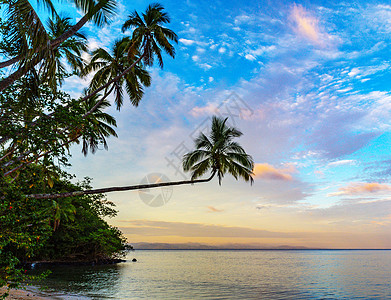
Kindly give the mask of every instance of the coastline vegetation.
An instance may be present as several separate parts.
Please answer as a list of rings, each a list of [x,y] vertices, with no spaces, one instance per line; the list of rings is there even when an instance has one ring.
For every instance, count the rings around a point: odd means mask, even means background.
[[[50,196],[41,200],[30,195],[46,193],[51,194],[91,189],[90,178],[76,184],[71,182],[72,176],[64,171],[64,167],[69,166],[70,146],[75,143],[81,143],[84,156],[89,152],[93,153],[101,146],[107,149],[107,137],[116,136],[116,120],[104,110],[111,105],[107,98],[113,94],[117,110],[123,105],[124,91],[128,94],[131,104],[137,107],[143,95],[143,88],[150,86],[150,76],[146,68],[153,65],[155,57],[159,66],[163,67],[162,51],[173,57],[176,53],[170,42],[177,42],[177,34],[163,26],[171,21],[161,4],[150,4],[142,15],[132,11],[122,30],[133,29],[131,37],[125,36],[114,44],[111,54],[101,48],[92,52],[90,61],[83,60],[83,54],[89,52],[87,38],[80,29],[89,22],[100,27],[109,23],[115,15],[116,0],[73,0],[75,6],[85,14],[75,25],[70,18],[61,18],[51,0],[37,1],[43,4],[49,15],[49,20],[45,23],[28,0],[1,0],[3,17],[0,21],[0,50],[3,60],[0,64],[1,79],[0,84],[0,253],[0,287],[16,288],[22,282],[31,278],[22,264],[33,260],[56,261],[89,261],[108,260],[119,257],[126,248],[126,240],[118,229],[109,225],[104,219],[116,215],[113,203],[109,202],[101,193],[68,196],[57,200]],[[71,76],[86,77],[91,72],[95,73],[88,87],[78,99],[73,98],[63,90],[64,80]]]
[[[150,86],[151,78],[147,69],[156,62],[163,68],[163,53],[175,57],[174,43],[178,42],[177,34],[164,26],[171,21],[161,4],[150,4],[144,13],[131,12],[122,29],[125,34],[129,28],[133,30],[131,36],[124,36],[115,42],[111,51],[99,48],[91,52],[89,61],[83,60],[83,54],[88,52],[88,39],[80,30],[88,21],[100,26],[106,25],[115,14],[116,1],[112,0],[73,0],[75,6],[86,14],[75,24],[68,18],[61,18],[51,0],[37,1],[43,3],[51,16],[45,24],[28,0],[1,0],[5,18],[0,21],[0,53],[5,60],[0,63],[1,80],[0,87],[0,287],[16,288],[23,282],[32,278],[22,264],[34,261],[96,261],[117,258],[126,250],[126,240],[118,229],[109,225],[104,219],[115,216],[114,204],[105,198],[104,192],[170,185],[189,184],[210,181],[216,174],[220,184],[225,172],[252,183],[253,160],[234,139],[243,134],[239,131],[226,125],[227,120],[213,117],[211,134],[208,138],[202,133],[196,141],[196,150],[184,156],[183,169],[192,173],[191,180],[131,187],[92,189],[90,179],[86,178],[81,183],[72,183],[73,176],[63,170],[69,165],[70,147],[74,143],[81,144],[83,154],[94,153],[101,146],[107,149],[107,138],[116,136],[116,120],[104,111],[111,105],[107,98],[112,94],[117,110],[123,106],[125,91],[132,105],[138,106],[143,96],[144,88]],[[71,76],[85,77],[94,74],[88,88],[76,100],[63,90],[64,80]],[[205,179],[197,179],[209,172],[211,177]]]

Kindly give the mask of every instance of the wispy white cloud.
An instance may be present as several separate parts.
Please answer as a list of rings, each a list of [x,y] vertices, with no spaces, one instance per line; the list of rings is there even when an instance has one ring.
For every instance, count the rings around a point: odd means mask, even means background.
[[[197,43],[193,40],[181,38],[180,37],[179,42],[187,46],[189,46],[194,44]]]
[[[357,163],[355,160],[339,160],[337,161],[331,162],[327,165],[330,167],[336,167],[348,165],[353,165]]]

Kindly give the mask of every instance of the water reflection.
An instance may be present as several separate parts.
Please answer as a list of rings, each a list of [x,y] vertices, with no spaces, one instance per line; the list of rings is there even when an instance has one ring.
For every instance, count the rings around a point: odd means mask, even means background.
[[[53,273],[46,284],[49,288],[79,295],[75,299],[82,299],[81,295],[93,299],[197,299],[201,298],[212,299],[351,299],[382,299],[391,298],[391,287],[389,283],[391,264],[391,251],[172,251],[135,251],[127,262],[111,266],[52,268]],[[134,263],[130,260],[135,256],[138,261]]]
[[[59,296],[65,294],[74,295],[76,299],[81,299],[83,295],[86,299],[90,298],[94,299],[111,298],[111,295],[117,290],[120,283],[121,275],[121,269],[124,267],[120,265],[107,265],[103,266],[53,266],[49,268],[51,273],[45,281],[38,284],[47,292]],[[44,268],[41,268],[36,271],[44,271]]]

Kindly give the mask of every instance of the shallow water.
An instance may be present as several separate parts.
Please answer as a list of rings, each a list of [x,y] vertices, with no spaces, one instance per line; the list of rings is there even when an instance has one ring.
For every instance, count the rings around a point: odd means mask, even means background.
[[[45,283],[49,291],[62,291],[56,295],[68,299],[215,299],[391,299],[391,251],[331,250],[288,250],[244,251],[188,250],[146,251],[139,250],[129,254],[127,262],[112,266],[78,267],[62,267],[52,268],[52,273]],[[138,262],[130,262],[133,257],[137,258]]]

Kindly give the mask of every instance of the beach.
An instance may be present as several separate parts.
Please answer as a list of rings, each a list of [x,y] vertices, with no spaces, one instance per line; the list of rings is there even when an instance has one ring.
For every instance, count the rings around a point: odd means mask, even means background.
[[[38,300],[56,300],[61,299],[61,298],[49,295],[47,295],[44,293],[40,291],[35,287],[29,286],[24,289],[11,289],[9,292],[9,296],[5,299],[25,300],[23,299]],[[6,290],[5,288],[0,288],[0,295],[2,295]]]

